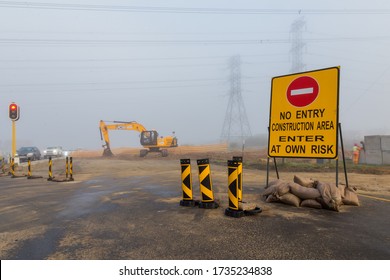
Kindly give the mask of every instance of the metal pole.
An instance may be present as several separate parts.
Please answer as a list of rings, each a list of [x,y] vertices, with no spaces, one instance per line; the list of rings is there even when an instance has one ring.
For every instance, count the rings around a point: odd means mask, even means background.
[[[12,120],[12,148],[11,155],[13,159],[16,155],[16,125],[14,120]]]
[[[340,136],[341,146],[343,158],[344,173],[345,175],[346,187],[350,186],[348,185],[348,181],[346,165],[345,159],[344,148],[342,134],[341,123],[338,124],[339,128]]]
[[[266,187],[268,187],[269,179],[269,157],[267,157],[267,164],[266,168],[267,170],[266,183]]]

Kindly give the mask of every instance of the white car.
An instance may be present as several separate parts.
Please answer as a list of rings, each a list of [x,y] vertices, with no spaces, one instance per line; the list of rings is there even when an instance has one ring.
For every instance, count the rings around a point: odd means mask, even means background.
[[[57,146],[53,147],[49,147],[45,149],[43,153],[44,153],[44,158],[46,159],[50,157],[62,157],[63,155],[63,150],[61,146]]]

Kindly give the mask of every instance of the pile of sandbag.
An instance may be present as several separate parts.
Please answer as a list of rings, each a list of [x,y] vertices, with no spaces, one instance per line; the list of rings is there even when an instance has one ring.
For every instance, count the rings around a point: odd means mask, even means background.
[[[287,182],[279,179],[271,182],[266,186],[265,190],[262,194],[266,202],[280,202],[298,207],[308,207],[321,209],[321,208],[338,211],[340,206],[344,204],[347,205],[351,205],[360,206],[359,201],[355,189],[341,185],[337,186],[334,184],[322,182],[310,179],[302,178],[298,176],[294,176],[293,182]]]

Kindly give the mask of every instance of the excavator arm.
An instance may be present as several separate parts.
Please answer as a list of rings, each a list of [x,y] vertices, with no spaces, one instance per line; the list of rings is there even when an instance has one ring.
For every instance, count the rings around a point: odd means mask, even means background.
[[[113,156],[113,154],[110,148],[110,142],[108,130],[133,130],[141,132],[146,131],[146,129],[143,125],[138,123],[134,121],[128,122],[122,122],[114,121],[114,122],[110,124],[106,124],[105,121],[101,120],[99,125],[101,140],[105,142],[105,144],[103,144],[104,151],[103,152],[103,156]]]

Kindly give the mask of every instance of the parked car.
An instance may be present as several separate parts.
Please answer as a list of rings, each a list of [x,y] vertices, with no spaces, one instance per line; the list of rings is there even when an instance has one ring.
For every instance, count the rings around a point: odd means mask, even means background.
[[[36,147],[22,147],[18,150],[17,151],[17,157],[19,157],[19,162],[27,162],[29,157],[32,161],[41,159],[41,154],[40,150]]]
[[[50,157],[62,157],[63,155],[63,150],[61,146],[52,146],[54,147],[49,147],[44,150],[44,158],[46,159]]]

